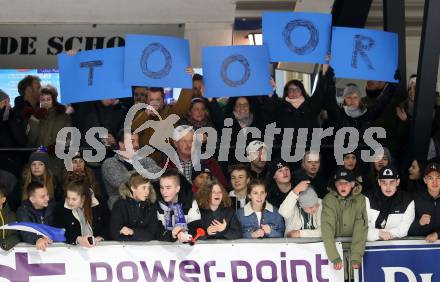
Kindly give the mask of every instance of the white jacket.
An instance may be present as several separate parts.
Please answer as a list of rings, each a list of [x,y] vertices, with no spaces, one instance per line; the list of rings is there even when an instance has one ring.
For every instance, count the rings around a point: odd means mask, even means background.
[[[317,213],[313,214],[311,219],[316,229],[304,229],[304,219],[302,215],[299,207],[297,203],[299,196],[291,190],[287,196],[280,206],[279,213],[284,217],[286,227],[285,232],[285,236],[292,230],[300,230],[300,237],[321,237],[321,223],[322,203],[320,198],[318,201],[319,207]]]
[[[368,232],[367,241],[375,241],[380,240],[379,233],[380,230],[386,231],[390,233],[395,238],[401,238],[407,236],[408,231],[411,225],[414,220],[415,214],[415,208],[414,201],[410,202],[404,211],[390,213],[386,222],[385,229],[378,229],[374,226],[379,215],[380,211],[372,208],[371,207],[370,199],[366,196],[366,206],[368,217]]]

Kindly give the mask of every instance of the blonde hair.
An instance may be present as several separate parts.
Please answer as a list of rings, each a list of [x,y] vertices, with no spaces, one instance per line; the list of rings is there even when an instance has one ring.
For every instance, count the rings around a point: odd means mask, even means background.
[[[120,194],[123,199],[129,198],[133,198],[131,187],[137,188],[139,186],[143,184],[148,184],[149,190],[149,194],[148,199],[150,203],[155,203],[157,199],[157,196],[154,188],[150,181],[138,173],[137,172],[132,174],[127,182],[121,185],[119,189]]]

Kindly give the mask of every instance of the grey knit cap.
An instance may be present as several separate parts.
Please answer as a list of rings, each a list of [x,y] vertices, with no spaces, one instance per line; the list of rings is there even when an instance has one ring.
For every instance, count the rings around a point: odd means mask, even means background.
[[[46,167],[48,167],[49,161],[49,156],[46,152],[38,151],[34,151],[30,156],[29,160],[29,164],[31,164],[35,161],[40,161],[44,163]]]
[[[313,187],[311,186],[309,186],[306,190],[300,193],[299,196],[298,202],[301,208],[307,208],[315,206],[317,203],[318,205],[318,199],[319,199]]]
[[[361,92],[359,88],[355,85],[351,84],[351,85],[345,87],[344,91],[343,92],[343,98],[344,98],[353,94],[357,94],[360,98],[361,96]]]

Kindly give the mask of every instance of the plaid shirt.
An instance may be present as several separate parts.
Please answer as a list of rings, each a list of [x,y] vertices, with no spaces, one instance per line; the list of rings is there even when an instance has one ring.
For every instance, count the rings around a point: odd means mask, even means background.
[[[192,161],[190,160],[186,162],[181,160],[180,159],[181,166],[182,164],[183,174],[187,180],[191,183],[192,183],[192,170],[193,166],[192,165]]]

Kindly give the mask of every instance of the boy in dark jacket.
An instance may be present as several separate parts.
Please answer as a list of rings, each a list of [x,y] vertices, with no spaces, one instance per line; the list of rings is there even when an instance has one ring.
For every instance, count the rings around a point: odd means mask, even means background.
[[[146,241],[157,240],[165,231],[162,225],[157,218],[156,195],[155,191],[149,180],[146,179],[137,173],[134,173],[126,184],[122,185],[119,190],[121,197],[115,204],[112,211],[110,226],[110,233],[113,240],[122,241]]]
[[[11,223],[16,221],[16,217],[14,213],[10,210],[8,205],[6,201],[7,201],[6,194],[7,196],[7,190],[5,186],[0,182],[0,226]],[[0,230],[0,247],[4,250],[8,250],[14,247],[20,240],[17,232],[10,230]]]
[[[436,163],[431,163],[425,168],[424,181],[427,187],[425,191],[418,193],[414,195],[415,209],[415,218],[408,233],[411,236],[425,236],[425,240],[430,243],[434,243],[439,239],[440,231],[440,164]]]
[[[24,201],[17,211],[17,218],[19,222],[29,222],[43,224],[53,226],[53,221],[55,205],[54,203],[49,201],[49,194],[47,188],[43,184],[33,181],[27,187],[28,200]],[[37,250],[45,250],[53,241],[47,237],[28,232],[21,231],[20,234],[25,243],[36,245]]]

